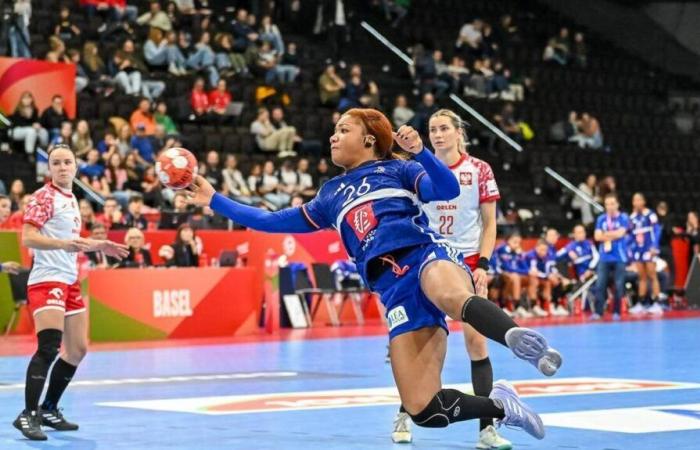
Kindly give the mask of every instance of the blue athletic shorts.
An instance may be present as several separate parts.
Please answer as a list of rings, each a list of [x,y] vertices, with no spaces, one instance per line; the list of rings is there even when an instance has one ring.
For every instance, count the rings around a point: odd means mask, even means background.
[[[449,333],[445,317],[445,313],[438,309],[424,294],[420,285],[420,275],[428,263],[438,260],[445,260],[453,262],[463,268],[471,279],[471,270],[463,263],[464,259],[461,252],[446,245],[438,244],[424,244],[416,247],[395,262],[402,273],[398,274],[389,267],[381,276],[371,282],[371,290],[381,295],[381,300],[386,310],[386,316],[390,339],[401,334],[417,330],[426,327],[439,326]]]
[[[629,251],[631,261],[636,262],[644,262],[644,263],[653,261],[652,248],[650,245],[639,245],[634,243],[630,246]]]

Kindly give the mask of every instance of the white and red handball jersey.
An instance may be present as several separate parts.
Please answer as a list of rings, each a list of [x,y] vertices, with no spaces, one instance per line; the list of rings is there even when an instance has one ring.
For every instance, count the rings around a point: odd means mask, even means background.
[[[77,201],[72,192],[48,183],[34,193],[24,213],[23,222],[37,227],[42,235],[47,237],[64,240],[80,238],[81,218]],[[58,282],[70,285],[76,282],[78,276],[77,253],[71,253],[64,250],[41,250],[33,249],[33,264],[27,285],[49,282]]]
[[[482,229],[480,205],[486,202],[496,201],[500,199],[500,194],[490,165],[484,161],[469,155],[463,154],[455,164],[449,167],[459,182],[460,186],[460,195],[451,201],[437,201],[424,204],[423,208],[429,219],[431,228],[439,233],[448,240],[453,247],[461,251],[465,258],[477,254],[479,251]]]

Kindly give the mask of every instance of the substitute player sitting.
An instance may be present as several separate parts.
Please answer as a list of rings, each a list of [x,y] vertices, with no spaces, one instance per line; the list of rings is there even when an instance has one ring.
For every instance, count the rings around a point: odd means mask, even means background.
[[[504,286],[504,294],[507,300],[518,306],[514,309],[514,315],[523,318],[532,318],[533,314],[529,311],[530,306],[523,294],[522,288],[527,286],[528,279],[527,277],[528,271],[524,259],[524,254],[521,247],[522,239],[518,233],[512,233],[506,237],[506,242],[495,249],[492,259],[494,269],[501,282]]]
[[[545,317],[549,315],[548,310],[552,300],[552,288],[558,285],[560,280],[557,270],[555,266],[555,261],[552,257],[547,243],[544,239],[540,239],[536,244],[535,248],[524,255],[526,266],[528,270],[528,281],[527,294],[529,301],[533,306],[533,313],[538,317]]]

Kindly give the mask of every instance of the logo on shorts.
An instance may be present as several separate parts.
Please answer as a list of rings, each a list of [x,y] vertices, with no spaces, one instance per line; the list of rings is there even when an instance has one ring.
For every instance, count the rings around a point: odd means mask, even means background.
[[[472,184],[473,178],[473,174],[470,172],[461,172],[460,171],[459,176],[460,185],[471,186]]]
[[[346,216],[346,220],[353,230],[360,241],[364,240],[368,233],[376,227],[378,223],[373,211],[372,202],[357,206],[348,212]]]
[[[396,327],[402,324],[409,322],[409,319],[405,310],[404,306],[397,306],[388,312],[387,315],[388,326],[390,331]]]
[[[52,289],[47,293],[52,296],[56,299],[60,299],[59,300],[63,297],[63,290],[57,287]]]

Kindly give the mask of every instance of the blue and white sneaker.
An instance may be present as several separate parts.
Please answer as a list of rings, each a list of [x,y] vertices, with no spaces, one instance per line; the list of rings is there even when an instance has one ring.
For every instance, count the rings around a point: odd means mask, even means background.
[[[497,426],[506,425],[504,426],[521,429],[537,439],[542,440],[545,435],[544,425],[539,415],[535,412],[521,400],[514,388],[506,380],[499,380],[493,384],[493,388],[489,397],[498,405],[503,407],[505,417],[501,420],[497,420]]]
[[[536,331],[531,329],[521,327],[512,328],[506,333],[505,338],[507,345],[517,357],[529,362],[537,368],[540,372],[546,376],[553,376],[558,370],[562,363],[562,358],[559,352],[550,347],[543,335]]]

